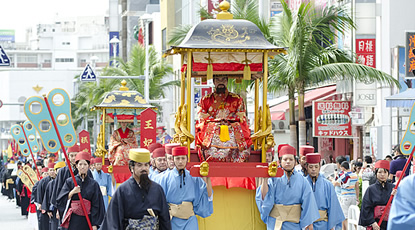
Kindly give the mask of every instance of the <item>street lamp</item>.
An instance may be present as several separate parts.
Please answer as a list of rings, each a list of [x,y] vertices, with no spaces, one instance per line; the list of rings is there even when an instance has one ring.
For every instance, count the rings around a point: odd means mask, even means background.
[[[118,45],[120,42],[120,40],[114,35],[112,39],[109,41],[112,46],[113,52],[113,67],[114,67],[118,66],[116,64],[115,58],[117,57],[117,51],[116,53]]]
[[[145,32],[144,30],[145,36],[145,77],[144,94],[145,100],[149,103],[149,59],[148,55],[149,57],[149,23],[153,20],[150,14],[145,14],[140,17],[140,19],[145,25]]]

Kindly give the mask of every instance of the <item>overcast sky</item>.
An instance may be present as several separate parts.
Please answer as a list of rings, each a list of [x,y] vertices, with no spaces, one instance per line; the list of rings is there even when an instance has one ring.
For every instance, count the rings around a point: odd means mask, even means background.
[[[0,30],[13,29],[15,30],[15,36],[16,42],[23,42],[25,38],[25,29],[40,23],[53,23],[54,16],[58,15],[67,17],[72,16],[85,16],[104,15],[108,10],[109,0],[0,0]]]

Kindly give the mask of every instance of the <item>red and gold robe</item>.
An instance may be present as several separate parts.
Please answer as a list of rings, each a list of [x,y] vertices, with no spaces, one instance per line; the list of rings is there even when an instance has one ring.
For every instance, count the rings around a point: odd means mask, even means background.
[[[115,130],[110,139],[109,148],[109,158],[110,162],[114,165],[128,165],[129,157],[129,150],[133,148],[138,148],[138,145],[133,131],[127,128],[123,133],[122,128],[118,128],[120,129]]]
[[[249,149],[252,144],[250,137],[250,131],[247,123],[245,106],[242,98],[236,94],[227,92],[223,94],[212,93],[202,98],[199,104],[199,120],[196,126],[196,143],[202,150],[207,158],[209,155],[215,159],[212,160],[222,161],[239,162],[246,161],[249,155]],[[220,128],[222,124],[228,126],[230,140],[224,142],[220,140]]]

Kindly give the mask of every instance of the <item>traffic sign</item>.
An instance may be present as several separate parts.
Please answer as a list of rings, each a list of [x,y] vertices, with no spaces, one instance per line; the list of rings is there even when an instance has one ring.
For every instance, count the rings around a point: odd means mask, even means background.
[[[96,81],[96,76],[89,64],[87,64],[81,76],[80,77],[81,81]]]
[[[10,66],[10,60],[9,58],[2,47],[1,45],[0,48],[0,66]]]

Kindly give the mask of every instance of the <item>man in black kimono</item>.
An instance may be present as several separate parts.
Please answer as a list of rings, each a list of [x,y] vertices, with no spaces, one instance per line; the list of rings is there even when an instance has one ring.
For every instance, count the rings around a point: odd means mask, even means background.
[[[89,166],[91,157],[88,152],[79,152],[76,156],[75,161],[78,171],[78,173],[75,178],[78,186],[75,187],[72,177],[67,179],[57,197],[57,205],[59,213],[62,213],[62,224],[61,226],[70,230],[89,230],[89,226],[84,211],[81,205],[80,197],[78,196],[79,192],[82,196],[85,207],[87,213],[93,230],[97,230],[103,221],[105,213],[105,207],[101,191],[98,183],[93,178],[88,176]]]
[[[363,197],[362,204],[359,221],[359,225],[371,227],[375,230],[380,230],[378,229],[386,230],[387,228],[389,212],[386,214],[380,227],[378,223],[383,213],[386,205],[391,195],[392,194],[396,195],[396,190],[394,189],[394,185],[387,180],[389,176],[389,170],[390,166],[389,161],[385,160],[381,160],[376,162],[375,167],[375,175],[377,179],[376,183],[369,186],[365,193]]]
[[[169,210],[162,187],[148,178],[150,163],[150,152],[145,149],[131,149],[129,152],[129,168],[132,174],[130,178],[121,185],[117,189],[111,200],[101,230],[111,230],[115,229],[119,230],[128,228],[129,229],[150,229],[171,230]]]
[[[48,216],[49,222],[49,229],[52,230],[57,230],[58,228],[58,219],[56,219],[56,213],[57,209],[53,210],[52,209],[50,201],[51,195],[55,181],[56,181],[54,177],[48,184],[47,184],[41,207],[42,211],[45,211]],[[54,167],[55,172],[55,176],[56,178],[56,172],[61,168],[65,167],[65,162],[61,161],[61,162],[56,163]]]
[[[39,181],[38,185],[37,186],[36,194],[34,194],[36,197],[36,211],[40,211],[38,218],[38,223],[39,229],[48,229],[49,225],[49,218],[46,212],[42,210],[41,206],[43,202],[45,191],[46,193],[46,188],[49,182],[56,177],[56,173],[54,170],[54,163],[49,163],[47,168],[43,168],[43,170],[46,169],[48,173],[48,175]]]

